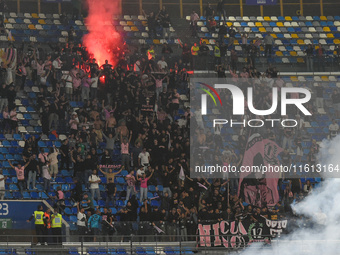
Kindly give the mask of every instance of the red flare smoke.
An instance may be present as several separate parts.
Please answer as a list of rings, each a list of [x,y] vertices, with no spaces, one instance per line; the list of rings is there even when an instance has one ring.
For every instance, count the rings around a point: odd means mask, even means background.
[[[87,47],[88,52],[93,55],[99,65],[103,65],[107,59],[111,65],[115,66],[118,60],[114,53],[119,46],[120,49],[123,44],[121,35],[116,31],[112,23],[114,15],[119,15],[119,0],[86,0],[88,7],[88,16],[86,19],[86,25],[89,33],[83,36],[83,43],[85,47]]]

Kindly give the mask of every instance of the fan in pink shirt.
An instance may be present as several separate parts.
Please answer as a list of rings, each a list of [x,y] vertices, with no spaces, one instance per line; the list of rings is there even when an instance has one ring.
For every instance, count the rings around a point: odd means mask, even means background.
[[[142,176],[143,177],[138,179],[140,182],[140,202],[143,202],[143,200],[147,199],[148,186],[147,183],[148,181],[152,176],[154,172],[154,171],[153,169],[149,177],[146,178],[145,176],[145,172]]]
[[[28,166],[31,161],[31,159],[29,159],[29,161],[23,167],[20,163],[16,166],[18,167],[13,166],[11,162],[8,160],[9,165],[16,171],[17,179],[18,179],[18,183],[17,183],[19,187],[20,192],[22,193],[25,185],[25,176],[24,172],[26,167]]]

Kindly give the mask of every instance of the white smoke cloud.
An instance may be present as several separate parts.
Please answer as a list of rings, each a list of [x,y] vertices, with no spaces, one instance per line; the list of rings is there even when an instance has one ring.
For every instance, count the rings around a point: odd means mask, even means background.
[[[260,244],[253,245],[244,250],[241,254],[246,255],[302,255],[306,254],[311,255],[340,255],[340,179],[336,178],[340,173],[336,170],[340,163],[340,136],[338,136],[330,141],[323,140],[318,158],[320,163],[333,170],[333,173],[322,173],[321,176],[327,179],[323,182],[319,188],[313,190],[313,192],[299,203],[293,206],[293,210],[300,216],[305,216],[311,220],[307,221],[301,221],[298,228],[286,236],[285,235],[273,240],[272,245],[268,246],[264,246]]]

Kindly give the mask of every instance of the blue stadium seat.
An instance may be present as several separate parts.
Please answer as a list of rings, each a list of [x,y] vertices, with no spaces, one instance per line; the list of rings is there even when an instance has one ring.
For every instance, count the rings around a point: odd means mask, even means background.
[[[38,191],[43,191],[43,185],[41,184],[36,184],[36,187]],[[39,196],[40,196],[40,195],[39,194]]]
[[[77,249],[78,248],[70,248],[69,250],[69,254],[72,255],[78,255],[79,253]]]
[[[51,197],[55,197],[56,195],[56,193],[54,192],[48,192],[48,196]]]
[[[60,183],[64,183],[64,181],[62,177],[56,177],[55,182]]]
[[[117,255],[118,254],[122,254],[123,255],[127,254],[127,251],[124,249],[120,248],[116,250]]]
[[[125,177],[125,176],[129,174],[127,170],[122,170],[121,175]]]
[[[34,108],[30,106],[29,106],[25,109],[29,112],[35,112]]]
[[[45,148],[46,146],[45,142],[43,141],[38,141],[38,146],[41,148]]]
[[[5,147],[10,147],[11,145],[9,141],[5,140],[2,142],[2,145]]]
[[[70,208],[68,207],[66,207],[64,211],[66,215],[72,215],[73,214]]]
[[[31,197],[29,192],[25,191],[23,193],[23,199],[30,199]]]
[[[11,192],[7,191],[5,193],[5,199],[13,199],[13,196]]]
[[[154,185],[150,185],[148,188],[149,191],[153,192],[157,191],[156,190]]]
[[[49,140],[53,141],[57,140],[56,139],[55,135],[51,134],[48,136]]]
[[[31,194],[30,194],[32,199],[39,199],[40,197],[37,192],[31,192]]]
[[[16,184],[10,184],[9,187],[10,190],[13,191],[18,191],[19,189]]]
[[[74,223],[78,222],[77,221],[77,216],[71,215],[70,217],[70,221]]]
[[[46,145],[48,148],[53,147],[53,145],[52,141],[48,141],[50,140],[46,141]]]
[[[77,209],[78,211],[77,207],[72,207],[71,210],[72,210],[72,214],[76,214],[75,215],[77,214]]]
[[[62,190],[65,191],[69,191],[70,189],[69,185],[67,184],[62,184]]]
[[[136,250],[136,254],[141,255],[146,255],[147,254],[145,249],[141,247],[137,247]]]
[[[11,146],[15,147],[19,147],[19,145],[17,141],[11,141]]]
[[[160,202],[154,199],[155,200],[151,200],[151,206],[154,206],[159,207],[160,206]]]
[[[124,206],[125,205],[124,201],[120,200],[119,200],[115,203],[119,206]]]
[[[13,137],[14,139],[19,141],[22,140],[22,136],[19,134],[14,134]]]

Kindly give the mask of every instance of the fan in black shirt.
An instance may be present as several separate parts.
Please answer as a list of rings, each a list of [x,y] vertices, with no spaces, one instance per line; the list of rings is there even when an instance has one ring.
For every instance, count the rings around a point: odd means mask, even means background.
[[[111,157],[111,155],[110,155],[108,150],[105,150],[104,153],[104,155],[102,155],[101,162],[102,165],[108,166],[113,165],[113,161]]]
[[[112,242],[113,225],[112,224],[113,218],[111,214],[108,210],[108,208],[104,208],[103,210],[105,210],[101,213],[102,221],[102,233],[104,241],[104,242],[108,241]]]

